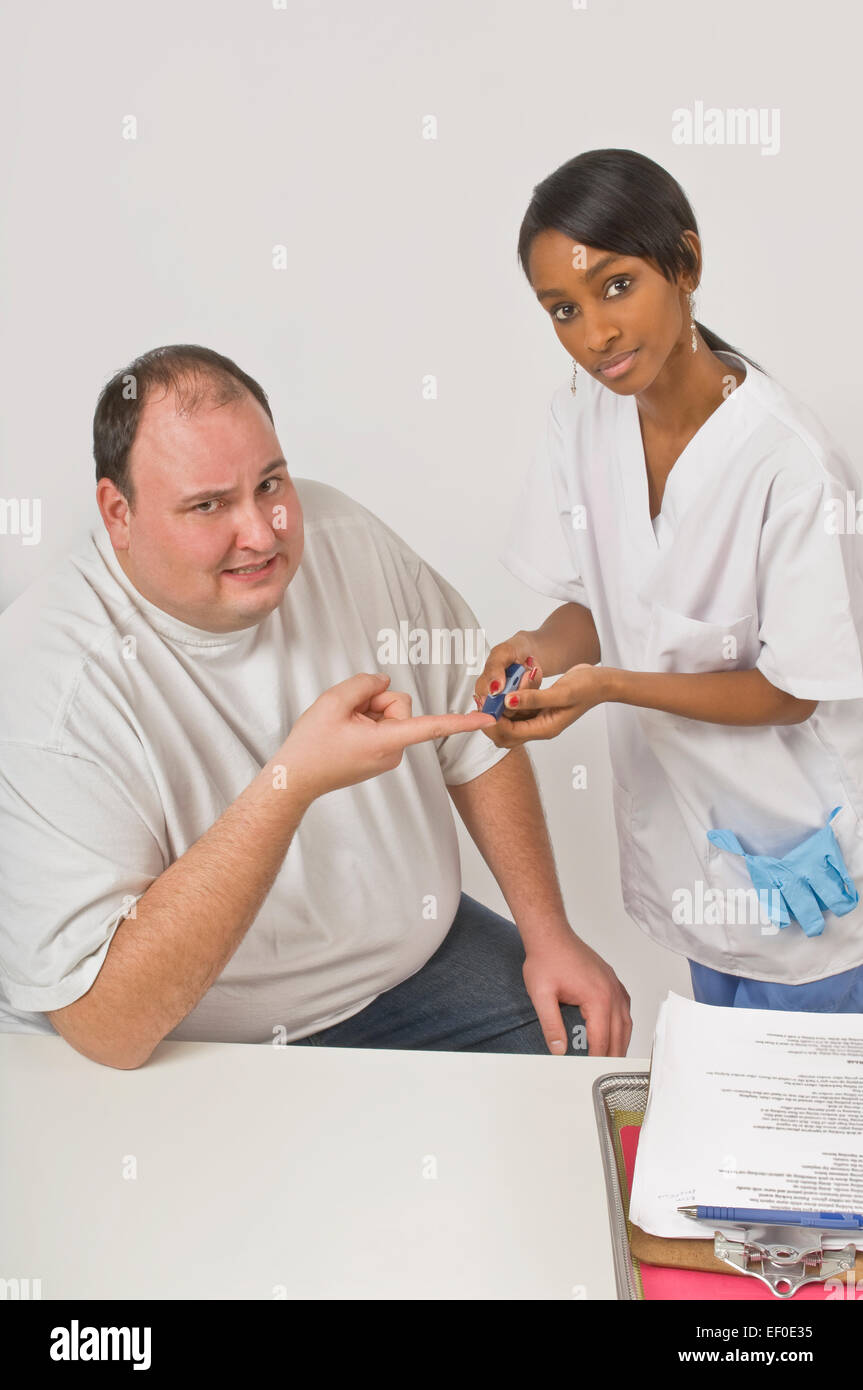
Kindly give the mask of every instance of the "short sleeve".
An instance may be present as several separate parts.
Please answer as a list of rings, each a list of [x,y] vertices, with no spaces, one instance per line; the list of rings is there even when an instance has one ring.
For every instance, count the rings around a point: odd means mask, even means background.
[[[135,809],[129,794],[106,770],[84,758],[28,745],[0,743],[0,975],[4,994],[13,1008],[39,1013],[64,1007],[84,995],[96,979],[117,926],[166,865],[159,845]]]
[[[498,557],[503,566],[529,587],[543,594],[591,608],[587,590],[576,568],[573,551],[566,535],[572,527],[572,513],[564,497],[558,497],[554,476],[562,471],[564,442],[562,425],[552,399],[548,412],[545,428],[517,500],[505,544]]]
[[[759,637],[763,645],[756,666],[772,684],[803,700],[829,700],[863,698],[863,660],[861,656],[861,626],[863,622],[863,592],[860,550],[863,540],[845,524],[846,498],[838,483],[829,477],[796,494],[771,515],[762,526],[757,565],[757,590]]]
[[[422,686],[425,708],[414,713],[475,712],[474,687],[490,653],[490,645],[472,610],[457,590],[421,559],[416,581],[419,604],[412,626],[427,633],[430,644],[428,660],[416,667],[417,677]],[[451,786],[471,782],[506,756],[509,750],[497,747],[480,729],[472,733],[455,734],[435,741],[434,745],[445,783]]]

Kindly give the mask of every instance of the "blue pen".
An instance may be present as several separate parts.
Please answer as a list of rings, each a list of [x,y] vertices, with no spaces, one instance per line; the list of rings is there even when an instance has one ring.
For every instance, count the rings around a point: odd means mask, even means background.
[[[522,664],[514,663],[506,668],[506,680],[503,689],[497,694],[487,696],[482,706],[481,712],[493,714],[497,720],[501,715],[506,696],[518,687],[520,680],[526,669]]]
[[[863,1215],[858,1213],[785,1211],[693,1205],[677,1207],[678,1212],[696,1220],[749,1225],[791,1225],[812,1228],[843,1230],[863,1230]]]

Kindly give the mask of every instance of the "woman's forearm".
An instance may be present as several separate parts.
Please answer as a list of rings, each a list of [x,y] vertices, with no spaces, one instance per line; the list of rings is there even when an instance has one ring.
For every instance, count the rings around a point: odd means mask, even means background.
[[[590,609],[569,601],[551,614],[537,630],[524,633],[532,656],[541,669],[543,676],[557,676],[580,663],[595,664],[600,661],[600,642]]]
[[[801,700],[774,686],[756,669],[691,674],[643,672],[603,668],[604,700],[658,710],[697,720],[727,725],[750,726],[800,723],[809,718],[817,706],[817,701]]]

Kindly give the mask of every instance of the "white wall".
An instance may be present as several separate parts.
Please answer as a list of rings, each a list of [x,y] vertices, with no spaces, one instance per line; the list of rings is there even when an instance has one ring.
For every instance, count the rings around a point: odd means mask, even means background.
[[[551,607],[504,572],[494,557],[553,390],[570,365],[515,262],[516,233],[534,184],[567,158],[593,147],[633,147],[662,163],[681,181],[700,222],[706,262],[696,316],[801,394],[856,458],[860,351],[859,18],[843,0],[733,0],[695,7],[687,0],[593,0],[576,10],[570,0],[290,1],[281,11],[268,0],[151,0],[144,8],[105,0],[6,7],[0,99],[6,216],[0,255],[4,408],[0,415],[1,496],[41,498],[44,536],[37,547],[0,536],[0,604],[6,603],[96,520],[90,440],[93,406],[104,380],[136,354],[163,342],[198,341],[232,356],[267,388],[292,472],[332,482],[377,512],[467,596],[493,641],[540,620]],[[686,963],[647,942],[621,909],[602,712],[596,710],[552,744],[533,746],[572,923],[613,962],[634,996],[634,1055],[646,1053],[658,1001],[669,986],[687,992]],[[700,101],[723,108],[749,106],[781,111],[781,149],[673,144],[671,111]],[[500,908],[503,900],[471,845],[465,845],[465,887]],[[589,766],[589,791],[571,791],[569,770],[576,760]],[[421,377],[438,376],[439,398],[422,400]],[[272,246],[288,246],[288,269],[272,269]],[[422,118],[438,119],[438,139],[422,139]],[[137,117],[137,140],[123,139],[123,119]]]

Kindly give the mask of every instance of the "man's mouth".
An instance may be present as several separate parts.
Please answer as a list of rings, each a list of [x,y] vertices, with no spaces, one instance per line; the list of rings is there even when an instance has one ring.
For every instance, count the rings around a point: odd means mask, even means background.
[[[222,572],[234,578],[249,580],[261,576],[269,575],[275,569],[278,558],[277,554],[267,560],[256,563],[258,564],[244,566],[233,569],[227,569]]]

